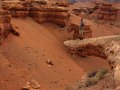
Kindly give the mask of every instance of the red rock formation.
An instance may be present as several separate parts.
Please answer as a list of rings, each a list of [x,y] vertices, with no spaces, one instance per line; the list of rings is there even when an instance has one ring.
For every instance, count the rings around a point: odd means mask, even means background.
[[[12,17],[23,18],[27,17],[29,13],[29,11],[28,7],[22,6],[24,5],[17,4],[15,5],[14,5],[10,7],[9,8],[10,13]]]
[[[33,2],[25,2],[21,4],[15,4],[12,6],[8,7],[9,9],[7,10],[9,10],[12,17],[19,18],[26,18],[28,16],[32,17],[33,19],[39,23],[50,22],[52,22],[60,26],[65,26],[67,21],[69,17],[69,14],[67,9],[59,7],[54,7],[46,5],[44,6],[38,4],[37,6],[37,4],[33,5]]]
[[[118,10],[115,8],[110,4],[102,4],[99,8],[98,13],[97,11],[97,15],[98,19],[109,20],[115,20],[117,15]]]
[[[64,7],[69,7],[69,3],[61,2],[57,2],[56,5]]]
[[[92,37],[92,31],[89,25],[82,26],[84,27],[82,28],[84,29],[80,30],[80,26],[75,24],[71,23],[68,29],[68,32],[70,32],[74,31],[73,36],[74,39],[81,39],[88,38]]]
[[[52,22],[60,26],[65,26],[68,19],[69,19],[69,15],[66,9],[60,8],[48,7],[44,7],[40,8],[42,7],[38,8],[34,7],[34,9],[33,7],[31,11],[33,12],[30,12],[30,16],[32,16],[37,22],[41,23],[48,22]]]
[[[10,31],[9,31],[11,27],[10,20],[11,22],[11,19],[8,11],[6,11],[2,10],[0,13],[0,31],[1,35],[0,33],[1,37],[1,38],[5,38],[9,35]]]
[[[11,19],[10,14],[8,11],[4,10],[0,11],[0,39],[8,38],[6,37],[11,33],[12,33],[17,36],[19,36],[19,33],[15,31],[11,23]]]

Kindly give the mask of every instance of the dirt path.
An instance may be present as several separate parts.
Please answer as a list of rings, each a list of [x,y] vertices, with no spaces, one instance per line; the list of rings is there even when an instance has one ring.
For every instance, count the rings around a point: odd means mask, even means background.
[[[38,81],[41,86],[42,90],[65,90],[66,85],[73,83],[81,79],[82,75],[87,71],[94,69],[94,67],[98,67],[99,68],[103,66],[108,67],[106,61],[101,59],[92,57],[91,60],[88,56],[88,58],[77,58],[77,60],[81,60],[79,64],[75,61],[74,61],[73,57],[66,52],[65,49],[62,44],[62,41],[64,41],[61,36],[64,31],[59,31],[61,35],[57,36],[58,34],[58,28],[56,28],[56,30],[51,29],[53,28],[46,27],[35,22],[32,19],[28,18],[24,20],[16,19],[12,20],[13,25],[17,26],[20,33],[20,37],[16,37],[12,35],[8,36],[10,37],[4,41],[0,48],[0,90],[19,90],[27,81],[32,80],[34,79]],[[50,68],[49,69],[48,63],[47,65],[45,61],[49,59],[52,61],[54,65]],[[65,40],[66,39],[68,38],[67,36],[63,36]],[[101,64],[97,65],[97,64],[101,62]]]

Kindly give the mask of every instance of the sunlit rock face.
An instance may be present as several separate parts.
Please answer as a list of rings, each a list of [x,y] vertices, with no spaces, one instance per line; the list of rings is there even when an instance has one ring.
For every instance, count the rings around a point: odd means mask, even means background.
[[[114,78],[116,86],[116,89],[114,90],[120,90],[120,35],[115,35],[117,36],[108,36],[96,38],[93,38],[81,40],[71,40],[64,42],[65,47],[73,54],[76,54],[81,56],[81,55],[85,54],[86,57],[88,55],[89,57],[89,54],[96,55],[102,57],[100,56],[105,56],[109,63],[112,67],[110,68],[113,70],[114,74]],[[91,47],[95,47],[93,48],[91,48]],[[89,47],[90,47],[89,49],[88,47]],[[102,55],[99,55],[100,54]]]

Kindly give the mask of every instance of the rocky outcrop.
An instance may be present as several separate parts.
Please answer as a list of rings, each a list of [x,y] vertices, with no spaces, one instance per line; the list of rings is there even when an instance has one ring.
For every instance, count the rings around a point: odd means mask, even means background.
[[[69,3],[65,2],[67,3],[63,2],[58,2],[52,5],[57,5],[63,7],[69,7]]]
[[[7,11],[6,10],[2,10],[0,11],[0,41],[2,41],[4,38],[7,38],[8,36],[11,33],[17,36],[19,36],[19,33],[17,31],[15,31],[15,29],[13,28],[13,25],[11,24],[11,17],[10,17],[10,13]],[[1,43],[1,42],[0,43]]]
[[[111,68],[111,70],[112,68],[114,73],[114,77],[116,88],[116,90],[120,90],[120,35],[115,35],[117,36],[109,36],[94,38],[87,39],[81,40],[71,40],[64,42],[64,44],[68,50],[69,51],[73,54],[76,54],[81,53],[79,54],[80,56],[85,53],[86,53],[85,56],[90,55],[96,55],[107,59],[109,64],[110,64]]]
[[[65,26],[67,21],[69,17],[69,15],[66,9],[57,7],[58,8],[52,7],[36,7],[38,8],[34,7],[30,10],[33,12],[30,12],[32,16],[35,20],[36,21],[39,23],[50,22],[56,23],[57,25],[61,26]]]
[[[109,20],[115,20],[117,16],[118,13],[118,9],[114,7],[110,4],[102,4],[99,8],[97,12],[97,17],[98,19]]]
[[[71,31],[75,32],[73,34],[73,39],[78,39],[91,38],[92,36],[92,31],[90,25],[85,25],[81,27],[79,26],[81,25],[78,25],[73,22],[71,22],[68,28],[68,32],[73,32]]]
[[[50,6],[48,5],[41,5],[41,3],[37,2],[39,3],[31,2],[24,2],[20,3],[16,3],[10,4],[11,5],[7,7],[5,6],[4,5],[4,9],[8,9],[6,10],[10,11],[11,16],[15,18],[25,18],[29,16],[33,18],[33,19],[39,23],[50,22],[52,22],[60,26],[65,26],[67,21],[69,17],[69,14],[67,9],[63,7],[55,7],[51,5]]]
[[[1,10],[0,13],[0,39],[5,38],[9,35],[10,31],[11,27],[12,29],[11,21],[10,23],[11,19],[8,11]]]
[[[29,8],[19,4],[17,4],[10,6],[9,9],[11,16],[17,18],[24,18],[28,16],[29,14]]]

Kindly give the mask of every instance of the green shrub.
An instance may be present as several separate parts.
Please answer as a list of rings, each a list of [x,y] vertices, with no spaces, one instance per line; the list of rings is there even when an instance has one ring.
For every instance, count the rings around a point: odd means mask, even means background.
[[[99,69],[101,70],[89,72],[86,76],[86,80],[82,82],[76,82],[76,84],[70,87],[67,87],[66,90],[77,90],[81,89],[81,90],[86,87],[88,87],[94,85],[98,82],[99,82],[99,80],[103,79],[105,75],[108,71],[107,69]]]

